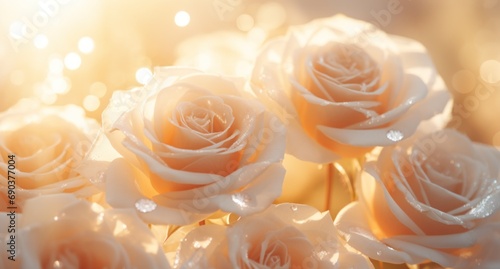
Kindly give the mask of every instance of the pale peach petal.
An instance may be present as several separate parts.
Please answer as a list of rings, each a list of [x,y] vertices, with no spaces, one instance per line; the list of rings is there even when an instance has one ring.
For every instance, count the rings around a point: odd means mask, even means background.
[[[449,98],[441,79],[437,74],[423,46],[413,40],[389,36],[370,24],[343,16],[338,16],[316,20],[303,25],[291,27],[287,36],[270,41],[257,58],[251,80],[252,89],[262,101],[274,111],[280,114],[281,110],[286,113],[285,125],[289,127],[288,140],[293,136],[302,136],[293,126],[296,122],[304,129],[305,133],[323,147],[323,151],[334,151],[330,156],[358,157],[377,146],[393,145],[396,141],[387,138],[387,131],[401,131],[404,139],[412,135],[420,123],[433,118],[441,112]],[[303,151],[316,150],[317,146],[293,151],[295,156],[301,159],[312,154],[307,154]],[[318,162],[323,163],[334,160],[323,155]],[[412,60],[421,55],[422,59]]]
[[[92,187],[90,181],[78,173],[75,168],[81,161],[88,150],[98,130],[97,121],[86,118],[83,109],[73,105],[63,106],[44,106],[39,101],[28,99],[22,99],[8,110],[0,114],[0,152],[3,156],[0,163],[0,170],[6,172],[0,178],[0,191],[6,191],[8,186],[7,173],[9,156],[14,155],[15,164],[16,192],[16,205],[22,208],[25,200],[32,197],[54,193],[67,192],[76,194],[82,198],[87,198],[99,191]]]
[[[321,213],[309,206],[297,204],[280,204],[271,206],[265,210],[255,215],[242,217],[227,227],[211,224],[198,227],[190,231],[181,244],[174,259],[176,268],[190,268],[196,264],[203,264],[202,268],[302,268],[306,267],[321,268],[342,268],[346,267],[361,268],[374,268],[367,258],[355,252],[349,251],[337,237],[333,222],[328,212]]]
[[[117,159],[111,163],[106,173],[106,191],[107,195],[106,199],[109,204],[115,208],[136,208],[136,203],[142,199],[146,199],[155,202],[155,200],[140,193],[135,184],[134,173],[129,164],[122,159]],[[189,214],[185,211],[186,207],[172,208],[165,207],[157,203],[157,207],[153,210],[149,212],[138,212],[139,217],[146,222],[151,223],[183,225],[204,219],[208,215]]]
[[[443,91],[435,94],[422,102],[415,104],[410,113],[407,113],[400,118],[390,126],[384,128],[364,130],[355,130],[332,128],[324,126],[318,126],[318,129],[330,138],[345,144],[350,144],[358,146],[373,146],[376,142],[376,145],[385,146],[393,144],[395,142],[387,137],[387,133],[392,130],[400,131],[404,137],[408,137],[415,132],[418,126],[413,123],[420,121],[418,120],[428,119],[437,114],[448,101],[449,93]],[[366,140],[365,137],[371,137],[370,141]]]
[[[94,267],[119,268],[136,268],[142,266],[149,268],[169,268],[169,265],[158,243],[149,230],[133,211],[121,210],[103,210],[100,206],[76,199],[72,194],[58,194],[34,198],[27,201],[18,228],[19,239],[18,244],[23,251],[18,254],[23,268],[44,268],[62,266],[66,268]],[[39,211],[40,206],[48,209]]]
[[[426,259],[414,259],[409,254],[391,247],[379,240],[375,234],[373,234],[372,229],[369,225],[370,221],[365,212],[365,210],[359,202],[353,202],[342,209],[335,219],[335,226],[339,232],[346,241],[346,243],[368,256],[374,259],[390,263],[418,263],[423,261]]]

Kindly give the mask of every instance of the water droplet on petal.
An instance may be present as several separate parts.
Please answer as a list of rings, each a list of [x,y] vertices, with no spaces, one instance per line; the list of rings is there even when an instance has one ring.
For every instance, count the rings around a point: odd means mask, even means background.
[[[382,254],[382,251],[378,251],[375,253],[379,256],[383,255]]]
[[[396,142],[402,140],[404,138],[404,134],[401,131],[397,130],[389,130],[386,135],[389,140]]]
[[[96,174],[96,175],[89,178],[89,180],[92,182],[90,183],[96,184],[96,185],[104,182],[105,180],[105,171],[101,171]]]
[[[299,210],[298,209],[297,205],[293,204],[292,206],[291,204],[291,210],[295,212],[295,211]]]
[[[139,199],[135,204],[136,209],[141,212],[143,213],[147,213],[152,211],[156,209],[157,205],[155,202],[149,199],[146,199],[142,198],[144,199]]]
[[[242,208],[244,208],[249,207],[251,202],[252,202],[252,198],[247,194],[243,193],[236,193],[238,194],[233,194],[231,198],[232,198],[232,200]]]

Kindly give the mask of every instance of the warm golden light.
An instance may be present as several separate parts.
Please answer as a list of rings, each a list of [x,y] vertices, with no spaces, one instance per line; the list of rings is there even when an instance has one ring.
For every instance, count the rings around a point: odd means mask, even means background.
[[[85,54],[87,54],[91,53],[94,49],[94,41],[92,38],[88,37],[83,37],[79,40],[78,45],[78,47],[79,51]]]
[[[268,30],[276,29],[284,23],[286,19],[286,12],[283,6],[276,2],[270,2],[262,5],[259,9],[257,13],[256,19],[259,26],[264,28]]]
[[[190,22],[190,14],[185,11],[180,11],[176,13],[175,18],[174,20],[176,25],[180,27],[184,27],[188,25]]]
[[[453,75],[452,80],[452,85],[454,89],[460,93],[465,94],[472,91],[476,85],[477,84],[476,77],[471,71],[467,70],[464,69],[457,72]]]
[[[50,73],[57,74],[58,74],[62,73],[64,69],[64,65],[63,61],[60,58],[54,57],[49,61],[49,69]]]
[[[101,82],[96,82],[91,85],[89,90],[90,94],[94,95],[100,98],[104,97],[107,91],[107,88],[105,84]]]
[[[89,95],[85,97],[83,101],[83,106],[85,109],[86,110],[91,112],[94,111],[98,109],[100,105],[100,101],[98,97],[93,95]]]
[[[10,36],[16,39],[18,39],[22,38],[23,34],[24,26],[21,22],[17,21],[16,21],[12,23],[9,28],[9,32]]]
[[[36,48],[41,49],[42,49],[46,48],[49,42],[49,41],[46,35],[40,34],[35,37],[33,41]]]
[[[497,132],[493,137],[493,139],[492,144],[497,147],[500,147],[500,132]]]
[[[55,103],[57,100],[57,96],[56,94],[52,94],[48,93],[40,96],[40,100],[45,104],[47,105],[51,105]]]
[[[487,60],[481,64],[480,71],[481,78],[486,82],[494,84],[495,83],[500,82],[500,62],[496,60]]]
[[[239,30],[246,32],[250,30],[251,30],[254,25],[254,21],[253,17],[247,14],[242,14],[237,18],[236,23]]]
[[[68,70],[75,70],[79,68],[81,64],[81,58],[77,53],[71,52],[66,55],[64,59],[64,64]]]
[[[143,67],[137,70],[135,74],[136,81],[144,85],[152,78],[152,72],[149,68]]]
[[[66,93],[69,91],[70,87],[68,79],[67,79],[63,77],[60,77],[50,80],[50,85],[53,93],[62,94]]]
[[[253,27],[248,33],[248,37],[250,40],[254,40],[257,44],[260,44],[264,42],[267,36],[267,34],[265,30],[261,28],[257,27]]]
[[[19,85],[23,84],[25,77],[24,72],[21,70],[15,70],[11,73],[10,78],[10,80],[13,85],[15,85],[19,86]]]

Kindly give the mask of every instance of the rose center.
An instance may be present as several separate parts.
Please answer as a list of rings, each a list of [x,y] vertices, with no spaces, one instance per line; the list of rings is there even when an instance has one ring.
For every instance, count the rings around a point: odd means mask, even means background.
[[[422,164],[422,166],[427,175],[431,176],[433,183],[442,187],[443,188],[455,193],[460,194],[463,181],[464,173],[463,167],[460,161],[452,159],[439,156],[432,156],[434,157],[425,160]]]
[[[216,106],[216,102],[209,98],[201,98],[190,102],[183,102],[178,105],[177,121],[183,126],[198,132],[206,134],[225,131],[227,124],[227,111]],[[223,106],[225,105],[221,104],[219,105]]]
[[[359,47],[353,44],[331,43],[333,44],[328,45],[318,53],[314,62],[314,69],[318,71],[319,75],[328,77],[331,81],[348,87],[352,90],[364,92],[370,92],[377,89],[380,70],[377,64],[368,53]]]
[[[36,135],[31,133],[27,133],[13,139],[9,146],[12,151],[16,153],[16,155],[24,157],[31,156],[43,149],[46,145],[45,141],[40,137]]]

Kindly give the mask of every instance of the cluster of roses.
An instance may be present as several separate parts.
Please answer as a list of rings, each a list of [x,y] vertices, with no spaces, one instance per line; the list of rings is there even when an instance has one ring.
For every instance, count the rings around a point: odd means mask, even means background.
[[[266,44],[255,61],[252,73],[246,78],[223,76],[180,67],[158,67],[151,81],[143,87],[127,91],[116,91],[102,115],[102,125],[84,117],[81,109],[76,107],[43,107],[25,99],[0,115],[0,205],[3,212],[8,207],[7,184],[7,155],[16,155],[17,262],[10,261],[5,250],[0,251],[2,268],[373,268],[372,261],[413,264],[432,262],[444,267],[463,268],[497,268],[500,262],[497,252],[500,246],[500,152],[495,148],[475,143],[455,131],[442,128],[448,114],[443,113],[450,96],[422,45],[410,39],[387,35],[369,24],[340,15],[290,28],[287,36],[272,40]],[[366,159],[354,180],[357,197],[335,216],[308,205],[291,203],[272,204],[281,196],[286,170],[282,163],[286,152],[306,163],[327,164],[348,158]],[[7,231],[1,230],[3,249],[9,237]],[[6,212],[0,218],[2,228],[9,220]],[[293,179],[297,182],[310,180],[305,176]]]

